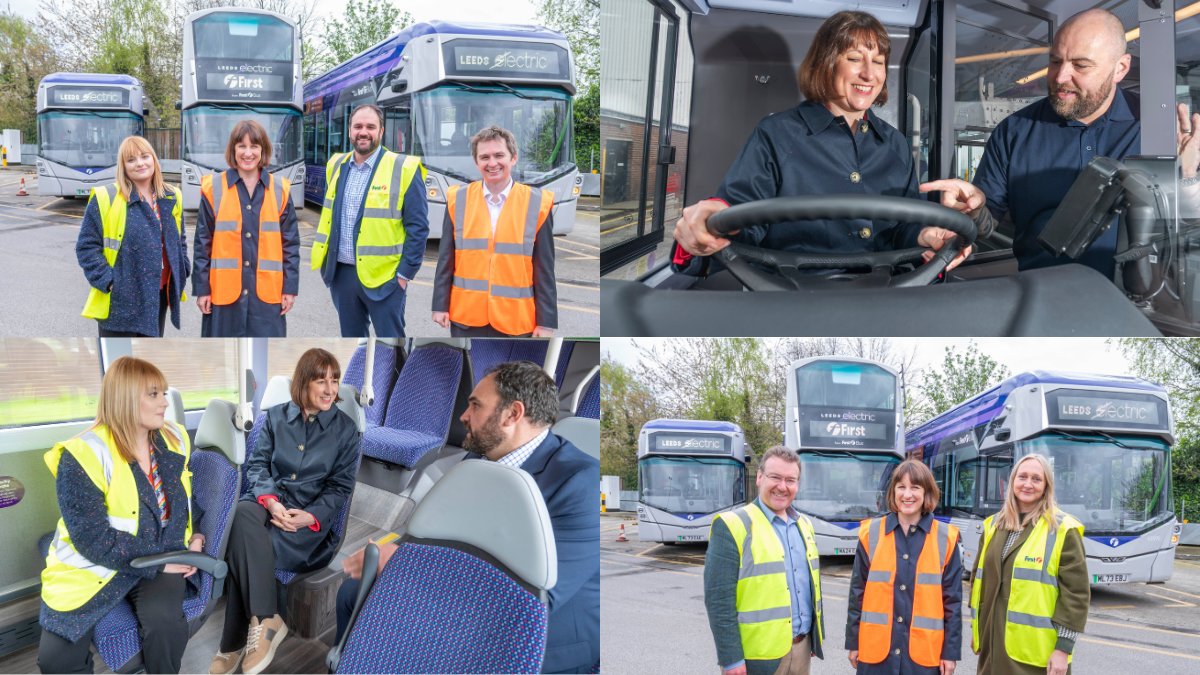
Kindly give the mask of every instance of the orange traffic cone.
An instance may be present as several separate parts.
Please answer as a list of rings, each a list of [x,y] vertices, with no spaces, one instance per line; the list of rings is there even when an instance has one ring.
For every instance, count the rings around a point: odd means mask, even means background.
[[[18,192],[17,191],[16,196],[29,196],[29,194],[26,190],[25,183],[25,178],[20,178],[20,184]]]
[[[625,535],[625,525],[621,523],[618,536],[615,541],[618,542],[629,542]]]

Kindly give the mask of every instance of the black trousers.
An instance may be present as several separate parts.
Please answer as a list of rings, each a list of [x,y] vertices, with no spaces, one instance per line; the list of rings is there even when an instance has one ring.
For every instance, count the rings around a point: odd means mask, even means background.
[[[269,513],[256,502],[238,501],[225,558],[229,567],[225,590],[226,604],[224,625],[219,650],[223,652],[233,652],[245,646],[251,617],[268,618],[278,613],[278,598],[274,574],[275,557],[269,529],[272,527]]]
[[[148,673],[179,673],[183,654],[189,638],[189,629],[183,614],[182,605],[186,582],[181,574],[160,573],[152,579],[144,579],[130,591],[127,598],[133,606],[142,640],[142,659]],[[42,630],[38,656],[38,667],[44,673],[93,673],[93,659],[90,648],[93,641],[93,628],[78,641],[73,643],[47,630]]]

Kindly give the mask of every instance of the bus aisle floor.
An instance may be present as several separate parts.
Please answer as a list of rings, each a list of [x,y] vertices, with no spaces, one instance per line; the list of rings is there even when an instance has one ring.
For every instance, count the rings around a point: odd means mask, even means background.
[[[79,315],[89,288],[73,253],[86,200],[36,196],[37,177],[31,166],[0,167],[0,285],[8,291],[0,298],[0,337],[34,336],[41,337],[89,335],[96,333],[94,322]],[[598,283],[599,211],[580,208],[573,233],[555,238],[559,312],[559,336],[599,336],[599,287]],[[330,294],[318,273],[311,270],[311,245],[320,211],[310,205],[298,211],[301,234],[300,294],[288,318],[288,337],[329,337],[341,334]],[[406,303],[406,333],[416,337],[448,336],[448,332],[431,321],[432,285],[439,251],[436,240],[430,240],[420,272],[410,286]],[[182,309],[180,331],[168,324],[166,337],[199,337],[201,316],[192,299],[189,279],[187,306]],[[194,239],[195,211],[184,214],[190,257]],[[21,178],[25,178],[28,197],[15,196]]]
[[[622,675],[649,672],[692,672],[717,663],[704,605],[703,572],[706,544],[681,544],[672,546],[638,541],[635,512],[611,512],[601,515],[601,586],[602,663],[605,674]],[[1087,629],[1078,642],[1075,660],[1077,672],[1188,672],[1200,667],[1200,629],[1194,621],[1200,609],[1200,547],[1178,547],[1173,578],[1164,584],[1128,584],[1092,587],[1092,600]],[[813,675],[849,673],[843,639],[852,559],[825,557],[821,565],[825,618],[825,660],[813,660]],[[975,675],[977,660],[970,650],[969,614],[964,610],[964,647],[955,675]],[[616,542],[621,523],[625,525],[626,542]],[[964,585],[964,597],[969,597],[969,588]]]

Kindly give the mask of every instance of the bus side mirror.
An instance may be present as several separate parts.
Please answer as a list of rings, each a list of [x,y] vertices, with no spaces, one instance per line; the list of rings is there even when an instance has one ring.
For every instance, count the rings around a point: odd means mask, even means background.
[[[390,86],[390,90],[395,93],[402,93],[407,90],[408,84],[407,79],[401,79],[394,83]]]
[[[175,109],[177,110],[181,110],[182,106],[182,102],[181,100],[177,100],[174,105]]]
[[[1011,435],[1011,430],[1004,428],[995,431],[994,436],[995,439],[1000,442],[1008,441]]]

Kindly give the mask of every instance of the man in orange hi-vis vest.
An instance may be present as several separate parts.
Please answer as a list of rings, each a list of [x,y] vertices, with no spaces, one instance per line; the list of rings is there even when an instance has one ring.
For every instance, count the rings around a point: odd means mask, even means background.
[[[510,174],[518,158],[514,134],[497,126],[489,126],[471,138],[471,150],[483,180],[449,190],[433,293],[433,321],[458,337],[552,336],[557,326],[557,295],[555,283],[552,210],[553,193],[514,182]]]

